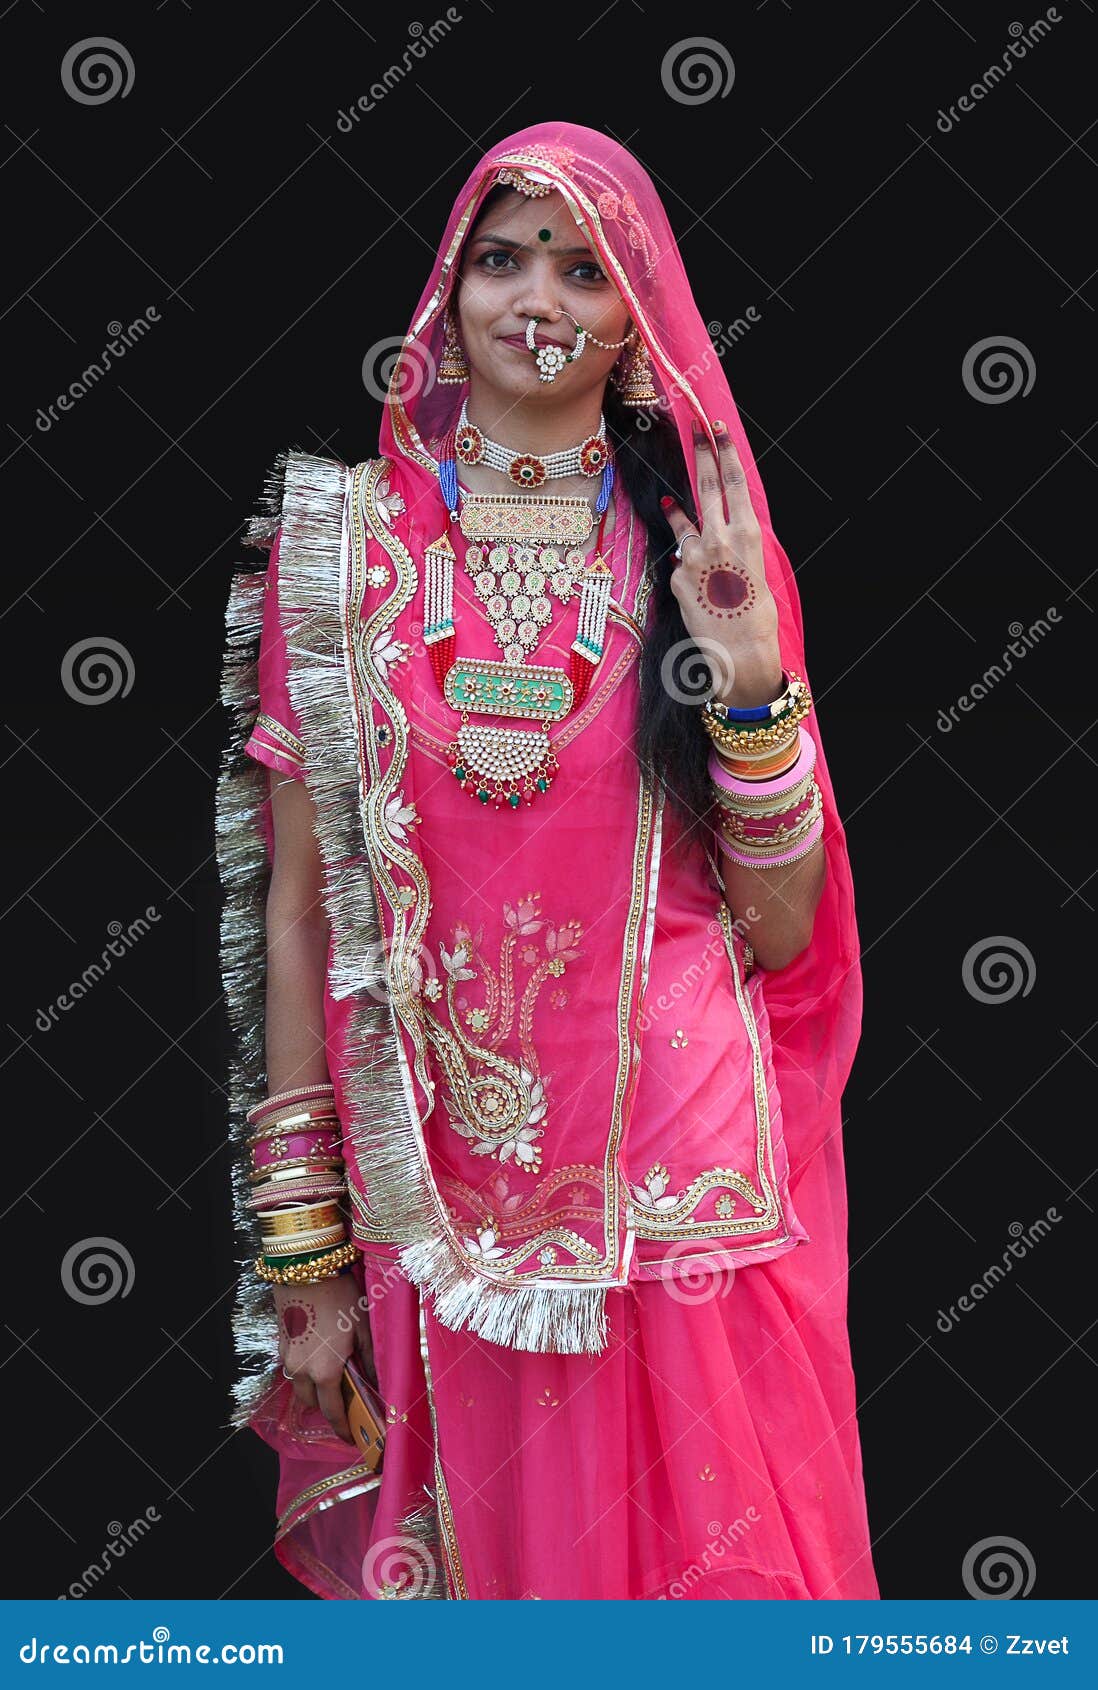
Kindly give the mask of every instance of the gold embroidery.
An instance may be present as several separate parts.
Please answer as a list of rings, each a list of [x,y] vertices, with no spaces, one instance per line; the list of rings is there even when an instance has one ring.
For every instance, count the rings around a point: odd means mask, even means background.
[[[526,1172],[538,1172],[548,1101],[533,1038],[533,1018],[537,999],[547,979],[563,975],[567,964],[580,958],[581,925],[573,920],[556,927],[541,913],[539,892],[532,892],[514,905],[504,902],[504,932],[497,971],[480,950],[480,939],[464,921],[456,924],[452,949],[438,946],[447,978],[445,990],[451,1025],[448,1029],[423,1005],[426,1030],[450,1087],[445,1097],[451,1128],[468,1140],[471,1154],[495,1158],[502,1163],[512,1158]],[[477,1044],[463,1032],[455,991],[468,981],[481,981],[485,1003],[465,1009],[464,1021],[482,1040]],[[519,994],[515,980],[515,950],[531,972]],[[516,1030],[521,1062],[507,1056],[501,1047]],[[544,956],[533,941],[536,934],[544,938]]]
[[[659,1162],[647,1171],[644,1187],[633,1186],[637,1207],[636,1233],[639,1238],[673,1240],[693,1238],[738,1238],[784,1226],[773,1163],[772,1130],[767,1075],[750,993],[745,987],[736,953],[736,931],[727,904],[722,899],[718,912],[738,1005],[747,1032],[752,1054],[752,1075],[756,1125],[754,1179],[741,1170],[719,1167],[703,1170],[680,1192],[668,1195],[670,1179],[666,1166]],[[722,1191],[714,1205],[715,1219],[704,1221],[694,1219],[694,1212],[710,1191]],[[752,1215],[735,1221],[735,1191],[751,1206]],[[784,1235],[760,1246],[786,1241]]]
[[[296,763],[303,764],[306,754],[306,748],[302,741],[293,734],[272,716],[265,712],[260,712],[256,718],[255,729],[263,729],[267,735],[276,740],[283,755]]]

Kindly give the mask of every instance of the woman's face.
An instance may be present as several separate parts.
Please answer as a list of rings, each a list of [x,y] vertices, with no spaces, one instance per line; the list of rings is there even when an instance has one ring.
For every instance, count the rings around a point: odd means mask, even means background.
[[[537,394],[548,403],[574,403],[579,396],[603,385],[620,352],[599,348],[589,341],[581,357],[563,368],[553,382],[542,382],[524,338],[530,317],[539,317],[536,345],[551,340],[570,352],[577,334],[568,314],[605,342],[618,342],[626,336],[630,322],[628,311],[557,192],[534,200],[513,190],[483,215],[465,247],[457,303],[458,333],[473,373],[474,389],[478,380],[516,400]]]

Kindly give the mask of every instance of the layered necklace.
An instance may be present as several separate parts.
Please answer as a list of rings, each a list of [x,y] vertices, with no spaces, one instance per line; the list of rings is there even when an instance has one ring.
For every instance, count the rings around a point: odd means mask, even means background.
[[[458,424],[441,445],[438,479],[448,513],[447,529],[426,549],[424,640],[441,694],[462,719],[445,755],[461,788],[487,807],[516,810],[548,791],[559,768],[547,731],[582,703],[603,650],[613,575],[602,555],[603,532],[614,481],[614,465],[602,432],[565,451],[539,456],[499,446],[469,423],[464,406]],[[540,487],[546,481],[580,473],[601,479],[594,507],[584,497],[475,494],[459,486],[457,460],[503,470],[518,486]],[[454,569],[459,552],[503,655],[503,661],[459,657],[453,615]],[[568,666],[527,663],[552,615],[551,597],[566,605],[579,593],[578,624]],[[515,730],[469,720],[478,715],[523,718],[537,726]],[[598,531],[590,561],[582,548],[598,516]]]

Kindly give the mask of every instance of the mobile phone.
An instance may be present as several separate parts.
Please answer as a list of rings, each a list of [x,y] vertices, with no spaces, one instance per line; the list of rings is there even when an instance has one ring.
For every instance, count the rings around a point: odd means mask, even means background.
[[[371,1471],[376,1471],[382,1459],[385,1436],[385,1408],[376,1389],[365,1378],[354,1361],[348,1358],[341,1379],[341,1390],[351,1432],[362,1459]]]

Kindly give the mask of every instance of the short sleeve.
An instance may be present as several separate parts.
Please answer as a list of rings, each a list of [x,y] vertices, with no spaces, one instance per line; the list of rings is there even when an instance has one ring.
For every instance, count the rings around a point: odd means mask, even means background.
[[[278,563],[282,531],[279,527],[273,542],[264,585],[264,608],[258,664],[259,712],[251,735],[243,749],[256,760],[288,776],[304,778],[306,764],[306,748],[302,740],[300,722],[288,694],[286,645],[278,610]]]

